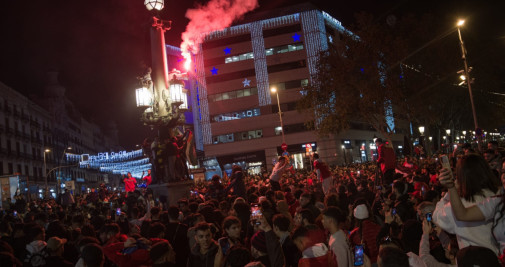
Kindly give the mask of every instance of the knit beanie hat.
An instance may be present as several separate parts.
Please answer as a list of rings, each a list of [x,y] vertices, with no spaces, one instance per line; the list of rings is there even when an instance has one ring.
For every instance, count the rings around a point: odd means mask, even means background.
[[[365,204],[361,204],[355,207],[353,214],[355,218],[361,220],[366,219],[369,217],[369,213],[367,208]]]
[[[253,236],[251,240],[251,245],[260,252],[267,253],[266,240],[265,232],[263,231],[257,231]]]

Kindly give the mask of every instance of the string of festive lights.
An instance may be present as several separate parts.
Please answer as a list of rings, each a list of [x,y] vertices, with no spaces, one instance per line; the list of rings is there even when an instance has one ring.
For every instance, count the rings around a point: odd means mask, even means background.
[[[254,62],[256,77],[256,85],[258,90],[259,106],[271,105],[271,97],[269,87],[268,75],[265,48],[263,35],[262,22],[253,22],[250,27],[252,46],[253,50]]]
[[[68,162],[78,162],[80,168],[95,169],[101,172],[106,172],[108,173],[126,175],[129,171],[133,177],[141,178],[143,173],[147,173],[147,170],[151,169],[152,165],[149,161],[149,159],[144,157],[142,148],[128,152],[127,151],[111,152],[103,152],[95,155],[83,154],[76,154],[66,153],[66,158]]]
[[[207,87],[205,77],[205,72],[204,67],[202,46],[200,43],[199,48],[199,53],[195,56],[196,74],[196,78],[198,85],[198,92],[200,99],[201,122],[203,142],[205,144],[212,144],[212,135],[211,131],[209,111],[207,93]]]
[[[141,165],[149,163],[149,159],[148,158],[144,158],[144,159],[137,160],[114,164],[101,164],[98,166],[89,165],[93,168],[97,168],[101,171],[105,171],[104,172],[114,169],[119,169]]]
[[[317,65],[318,57],[320,52],[328,49],[328,45],[325,36],[324,19],[320,12],[314,10],[310,11],[302,12],[301,15],[302,25],[306,48],[307,58],[307,63],[310,75],[312,81],[312,76],[316,74],[317,70]]]

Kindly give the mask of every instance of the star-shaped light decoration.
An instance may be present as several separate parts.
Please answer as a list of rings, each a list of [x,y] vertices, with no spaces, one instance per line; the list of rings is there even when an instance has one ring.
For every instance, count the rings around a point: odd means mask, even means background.
[[[244,87],[250,87],[250,84],[251,80],[248,80],[246,77],[243,82],[242,80],[243,86]]]
[[[300,35],[297,33],[296,33],[291,37],[293,38],[293,42],[299,42],[301,41],[300,37],[301,39],[301,35]]]
[[[211,69],[212,76],[213,75],[217,75],[218,73],[218,69],[214,67]]]
[[[223,51],[224,51],[225,55],[230,54],[231,54],[231,48],[226,47]]]

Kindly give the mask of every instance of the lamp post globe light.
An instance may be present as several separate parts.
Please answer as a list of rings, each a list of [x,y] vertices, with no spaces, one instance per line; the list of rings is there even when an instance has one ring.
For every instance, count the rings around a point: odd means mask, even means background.
[[[425,138],[424,135],[425,131],[425,127],[423,126],[419,126],[418,128],[420,135],[419,142],[421,146],[424,150],[426,152]]]
[[[144,4],[149,11],[150,11],[154,9],[159,11],[163,9],[164,5],[164,0],[145,0],[144,3]]]

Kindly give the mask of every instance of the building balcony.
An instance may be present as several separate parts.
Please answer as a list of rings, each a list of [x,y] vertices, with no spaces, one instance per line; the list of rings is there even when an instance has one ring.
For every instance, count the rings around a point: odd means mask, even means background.
[[[32,127],[39,128],[40,128],[40,123],[36,121],[32,120],[31,122],[30,120],[30,124]]]
[[[31,155],[27,153],[20,152],[16,154],[21,158],[25,159],[32,160],[32,155]]]
[[[37,144],[42,145],[42,140],[40,138],[32,137],[31,140],[31,142]]]
[[[6,131],[5,132],[9,135],[13,135],[14,133],[14,129],[10,127],[6,127]]]
[[[28,122],[30,120],[28,115],[24,114],[21,114],[21,120],[25,122]]]
[[[29,134],[25,133],[24,134],[22,131],[21,136],[24,140],[30,141],[31,137]]]

